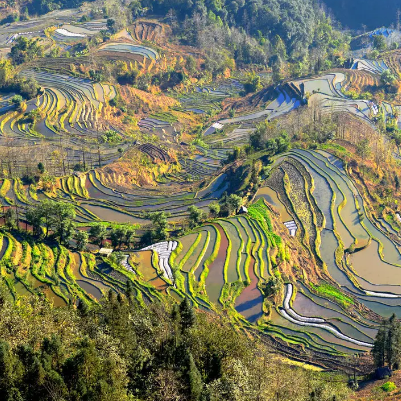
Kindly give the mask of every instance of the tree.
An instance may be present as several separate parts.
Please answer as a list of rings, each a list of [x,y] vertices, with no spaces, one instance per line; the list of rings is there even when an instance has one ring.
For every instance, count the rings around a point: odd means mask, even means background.
[[[401,357],[401,326],[394,313],[388,321],[388,330],[386,347],[387,361],[388,365],[392,368],[397,368],[397,370],[400,365]]]
[[[375,50],[381,51],[385,50],[387,47],[387,45],[385,37],[382,35],[375,35],[373,45]]]
[[[363,159],[361,160],[366,160],[370,155],[371,154],[370,143],[369,139],[366,138],[362,140],[357,144],[356,153]]]
[[[18,360],[12,352],[8,343],[3,341],[0,344],[0,393],[5,400],[22,400],[22,396],[20,395],[19,390],[15,387],[18,383],[20,372]]]
[[[135,242],[135,230],[133,229],[128,228],[125,237],[125,242],[127,247],[129,248],[131,244]]]
[[[266,297],[270,297],[276,295],[283,287],[283,281],[280,276],[274,275],[269,278],[269,280],[264,284],[263,289],[263,293]]]
[[[277,120],[270,122],[267,120],[259,124],[258,124],[256,129],[250,136],[250,145],[254,151],[262,150],[267,149],[272,156],[287,151],[289,144],[289,140],[287,132],[278,126]]]
[[[38,212],[37,212],[40,216],[41,220],[43,223],[45,227],[45,234],[46,238],[48,237],[51,229],[52,219],[54,211],[53,212],[54,202],[50,200],[44,200],[39,203],[41,204],[36,206],[38,210]]]
[[[394,314],[387,320],[383,320],[375,339],[372,353],[376,367],[382,367],[387,363],[390,368],[398,368],[401,360],[401,325]]]
[[[387,322],[383,321],[379,329],[375,339],[374,344],[372,351],[372,353],[374,360],[375,364],[377,367],[381,367],[385,365],[386,357],[386,353],[387,331]]]
[[[34,59],[38,57],[43,57],[44,49],[39,43],[39,39],[29,39],[21,35],[16,38],[10,52],[10,57],[14,64],[21,64]]]
[[[251,93],[259,91],[262,87],[261,80],[259,75],[256,75],[253,71],[253,73],[248,74],[247,80],[244,84],[244,88],[246,93]]]
[[[180,311],[180,322],[182,331],[186,332],[185,331],[193,327],[195,323],[196,317],[195,319],[195,314],[192,306],[188,298],[186,296],[180,304],[179,313]]]
[[[45,167],[43,163],[41,162],[39,162],[37,168],[38,166],[38,169],[40,173],[40,174],[44,174],[45,170]]]
[[[76,245],[78,251],[81,251],[85,249],[88,243],[88,240],[89,236],[87,232],[86,231],[78,230],[75,235]]]
[[[4,214],[5,222],[6,227],[10,230],[18,228],[17,227],[17,217],[15,209],[12,207],[8,207],[10,208],[7,208]]]
[[[111,256],[112,260],[118,265],[120,265],[124,259],[125,257],[125,256],[122,252],[118,251],[119,252],[113,252]]]
[[[387,86],[389,86],[393,85],[396,81],[397,79],[390,69],[386,69],[388,70],[384,70],[380,77],[383,84]]]
[[[31,207],[27,209],[26,214],[26,219],[28,223],[32,226],[33,233],[35,236],[39,236],[43,233],[41,228],[43,216],[42,211],[37,207]]]
[[[186,60],[185,67],[190,74],[194,74],[196,72],[197,64],[195,59],[193,56],[189,55]]]
[[[233,194],[231,194],[227,199],[227,203],[229,208],[230,214],[235,213],[239,210],[238,209],[242,206],[243,201],[241,197],[237,195]]]
[[[193,357],[191,353],[189,353],[188,358],[188,363],[187,374],[189,399],[192,401],[199,401],[203,388],[202,377],[194,361]]]
[[[189,214],[189,224],[191,229],[201,224],[206,218],[206,214],[203,210],[196,207],[196,206],[193,205],[188,208]]]
[[[18,88],[21,95],[28,99],[31,99],[37,96],[38,93],[40,88],[36,80],[32,79],[33,78],[29,78],[18,82]]]
[[[168,238],[168,222],[167,218],[168,218],[170,214],[163,211],[157,212],[152,212],[145,214],[145,218],[147,218],[151,220],[153,227],[151,232],[151,236],[153,240],[164,240]]]
[[[14,68],[9,59],[4,59],[4,58],[0,60],[0,88],[5,88],[9,86],[12,81],[14,77],[15,72]]]
[[[14,104],[18,107],[16,108],[20,107],[20,106],[23,101],[23,97],[20,95],[15,95],[11,100],[13,104]]]
[[[217,218],[219,216],[220,212],[220,207],[219,203],[215,202],[213,202],[209,204],[210,217],[211,216],[213,218]]]
[[[114,229],[113,229],[110,235],[110,237],[113,247],[116,247],[121,248],[122,244],[126,241],[126,237],[128,230],[129,229],[125,226],[120,226]]]
[[[60,243],[66,243],[73,237],[75,225],[73,221],[76,215],[74,205],[66,202],[53,202],[52,209],[51,226],[54,232]]]
[[[135,19],[139,17],[143,14],[144,10],[139,0],[135,0],[131,2],[129,6],[131,10],[132,16]]]
[[[109,18],[108,20],[107,18],[107,26],[109,30],[113,33],[115,33],[115,29],[116,21],[113,19]]]
[[[51,230],[53,231],[56,238],[62,243],[64,243],[71,239],[74,233],[73,231],[75,226],[73,222],[75,218],[75,208],[73,205],[66,202],[58,202],[50,200],[42,200],[39,204],[28,209],[26,215],[28,223],[33,225],[34,235],[40,235],[42,225],[44,226],[46,238],[48,237]]]

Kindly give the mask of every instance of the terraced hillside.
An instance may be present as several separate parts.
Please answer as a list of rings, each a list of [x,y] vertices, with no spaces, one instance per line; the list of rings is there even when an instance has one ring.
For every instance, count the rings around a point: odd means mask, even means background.
[[[217,177],[208,186],[197,192],[187,191],[173,192],[178,190],[178,187],[160,186],[151,190],[147,188],[138,188],[129,192],[123,192],[115,188],[123,178],[95,170],[79,176],[75,175],[58,179],[54,188],[45,191],[33,184],[25,186],[20,179],[4,179],[1,184],[1,204],[15,208],[19,207],[22,213],[30,206],[37,204],[42,200],[49,199],[71,202],[75,206],[77,213],[77,222],[82,224],[96,221],[146,223],[142,216],[146,212],[162,210],[168,210],[171,214],[171,221],[178,221],[188,214],[187,210],[190,205],[195,205],[201,208],[206,208],[208,204],[220,198],[227,187],[224,174]],[[120,182],[122,188],[125,182]]]
[[[381,316],[400,313],[400,286],[396,279],[401,255],[394,237],[395,229],[385,222],[374,219],[356,184],[349,178],[340,160],[325,152],[294,150],[278,160],[267,182],[270,187],[261,187],[256,196],[259,201],[249,208],[249,214],[215,221],[178,240],[178,246],[168,254],[168,271],[172,272],[176,289],[189,295],[195,304],[209,309],[224,308],[237,323],[249,328],[256,324],[262,330],[278,339],[329,355],[367,351],[371,348]],[[276,277],[279,270],[284,281],[283,293],[272,301],[266,290],[270,277]],[[306,254],[298,260],[288,253],[296,239],[304,244]],[[290,219],[297,225],[296,238],[292,239],[285,225]],[[305,266],[310,265],[312,257],[321,268],[313,272],[305,270]],[[133,257],[142,260],[137,269],[145,269],[143,262],[144,254],[140,252]],[[158,269],[167,278],[166,261]],[[153,258],[153,265],[164,259]],[[159,252],[156,244],[154,252]]]
[[[209,60],[197,50],[168,41],[170,30],[160,22],[139,18],[129,27],[117,33],[104,18],[87,21],[78,13],[54,12],[46,23],[44,18],[0,27],[0,41],[6,49],[19,36],[44,39],[46,55],[14,66],[17,82],[39,85],[38,96],[27,101],[15,95],[13,86],[0,97],[0,202],[5,216],[15,213],[19,230],[1,230],[0,270],[14,298],[30,293],[47,295],[57,307],[80,300],[90,305],[110,291],[123,292],[129,280],[134,286],[137,300],[143,304],[162,299],[180,301],[187,296],[196,307],[224,315],[241,330],[260,334],[296,359],[307,360],[309,351],[322,368],[335,367],[344,355],[370,352],[381,318],[401,313],[401,256],[397,225],[375,216],[364,186],[350,178],[346,165],[326,151],[305,150],[323,147],[321,142],[302,143],[304,132],[295,132],[285,151],[251,147],[249,139],[262,122],[276,120],[279,128],[299,110],[309,111],[315,126],[319,116],[350,116],[374,131],[378,122],[391,134],[397,126],[385,127],[386,123],[400,120],[397,96],[376,96],[384,73],[397,70],[397,52],[382,60],[354,59],[347,69],[342,68],[268,87],[245,97],[249,79],[269,83],[271,71],[235,71],[235,63],[228,59],[222,71],[203,75],[198,72]],[[149,212],[168,212],[169,239],[140,249],[126,247],[122,261],[102,257],[96,252],[78,252],[23,232],[27,209],[49,199],[74,205],[76,226],[85,231],[96,222],[112,227],[125,222],[136,228],[135,247],[150,228]],[[211,217],[210,205],[227,198],[235,192],[247,208]],[[189,224],[190,206],[200,209],[202,224]]]
[[[140,303],[150,299],[159,299],[161,295],[151,286],[147,284],[145,279],[141,278],[125,267],[114,264],[108,259],[97,257],[90,253],[82,252],[72,252],[62,246],[57,245],[49,246],[42,243],[37,244],[19,240],[10,234],[1,234],[1,274],[14,298],[30,294],[36,294],[48,297],[57,306],[64,306],[70,303],[74,303],[80,300],[90,306],[111,291],[116,292],[125,292],[127,280],[133,284],[136,297]]]

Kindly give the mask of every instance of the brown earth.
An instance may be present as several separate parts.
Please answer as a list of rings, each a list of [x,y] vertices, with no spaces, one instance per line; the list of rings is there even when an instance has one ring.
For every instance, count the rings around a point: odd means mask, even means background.
[[[360,384],[360,388],[351,398],[352,401],[378,401],[382,400],[391,401],[397,401],[401,400],[401,371],[396,371],[391,378],[382,380],[374,380],[365,382]],[[379,387],[388,381],[394,382],[398,389],[388,394]]]

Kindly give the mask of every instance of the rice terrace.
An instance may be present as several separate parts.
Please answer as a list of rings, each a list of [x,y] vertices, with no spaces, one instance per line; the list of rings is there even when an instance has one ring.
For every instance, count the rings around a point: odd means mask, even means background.
[[[401,21],[387,20],[388,29],[372,25],[350,26],[346,7],[310,0],[243,2],[103,1],[0,1],[0,257],[1,279],[0,303],[24,320],[42,310],[53,326],[43,326],[43,334],[12,334],[12,324],[0,319],[0,366],[22,364],[28,373],[27,345],[45,373],[25,386],[25,372],[5,385],[0,367],[0,398],[10,400],[369,400],[400,400],[401,314]],[[117,360],[99,358],[99,375],[89,378],[77,368],[78,355],[94,355],[104,347]],[[57,326],[64,313],[71,313],[71,334]],[[60,341],[65,356],[56,363],[50,347]],[[300,381],[298,394],[289,380]],[[125,379],[116,379],[118,364]],[[116,376],[108,382],[108,368]]]

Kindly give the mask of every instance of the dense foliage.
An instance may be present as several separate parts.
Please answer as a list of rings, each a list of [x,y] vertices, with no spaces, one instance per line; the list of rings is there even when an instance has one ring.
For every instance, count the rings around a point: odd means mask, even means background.
[[[248,400],[302,400],[318,399],[322,401],[346,399],[348,392],[344,377],[316,372],[310,374],[306,370],[285,364],[272,356],[264,345],[236,331],[221,320],[204,313],[195,312],[187,300],[167,311],[162,304],[141,307],[134,298],[132,288],[128,285],[126,294],[116,296],[113,292],[98,305],[89,310],[86,306],[80,304],[77,308],[52,308],[46,300],[37,298],[23,299],[16,303],[9,300],[1,286],[0,298],[2,311],[0,321],[0,399],[9,401],[26,400],[94,400],[98,401],[119,400]]]
[[[233,1],[180,1],[162,0],[156,3],[152,1],[142,0],[142,4],[159,14],[167,14],[177,34],[183,42],[209,50],[210,56],[208,69],[224,69],[232,56],[237,62],[263,64],[269,63],[274,66],[279,75],[285,67],[285,62],[289,60],[295,63],[292,73],[297,74],[302,70],[306,72],[318,68],[326,68],[333,63],[342,63],[341,56],[346,46],[344,38],[332,28],[331,23],[320,10],[314,0],[288,0],[284,1],[270,0],[246,2],[241,0]],[[182,20],[185,24],[176,24],[177,20]]]
[[[144,15],[161,15],[166,17],[165,21],[172,26],[174,35],[183,43],[204,49],[207,55],[203,68],[210,73],[216,75],[235,68],[235,63],[269,65],[273,67],[275,81],[288,76],[296,76],[343,65],[348,47],[348,39],[333,28],[331,22],[320,8],[315,0],[288,0],[284,1],[270,0],[246,2],[242,0],[230,1],[221,1],[161,0],[157,1],[143,0],[134,1],[128,5],[120,0],[96,3],[93,7],[92,14],[97,17],[108,17],[107,28],[112,33],[128,25],[137,18]],[[30,15],[38,13],[42,14],[60,8],[80,6],[80,0],[69,2],[62,0],[33,0],[28,9]],[[13,61],[18,64],[36,57],[37,51],[34,47],[20,51],[15,45]],[[167,76],[153,77],[153,81],[160,81],[164,83],[163,90],[171,87],[182,81],[183,77],[179,72]],[[138,75],[124,74],[118,78],[121,83],[137,83]],[[259,87],[258,82],[250,80],[247,91],[254,91]],[[17,42],[18,47],[25,46],[30,42],[24,43]]]
[[[382,322],[377,334],[372,352],[376,366],[381,367],[387,365],[391,368],[399,368],[401,361],[401,326],[394,313],[389,319]]]

